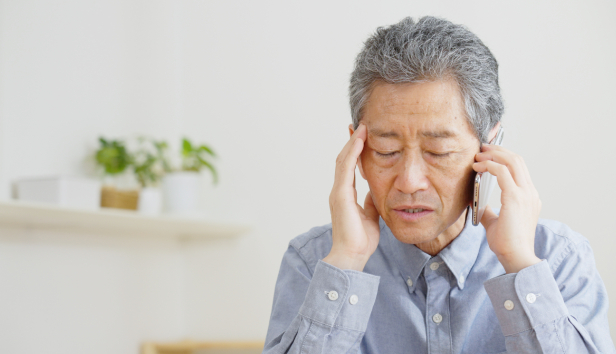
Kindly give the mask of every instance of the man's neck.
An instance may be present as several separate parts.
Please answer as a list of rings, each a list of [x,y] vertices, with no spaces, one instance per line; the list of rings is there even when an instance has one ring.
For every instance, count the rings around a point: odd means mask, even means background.
[[[443,249],[453,241],[462,231],[464,227],[468,211],[468,207],[460,216],[456,222],[434,239],[430,241],[418,244],[415,244],[419,249],[428,254],[432,256],[436,255]]]

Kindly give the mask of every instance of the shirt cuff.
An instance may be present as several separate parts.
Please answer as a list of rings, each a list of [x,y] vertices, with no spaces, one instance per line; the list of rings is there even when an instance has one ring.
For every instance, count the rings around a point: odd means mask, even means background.
[[[546,260],[523,269],[519,273],[507,274],[485,281],[484,286],[492,304],[504,335],[508,336],[528,330],[568,315],[567,308]]]
[[[317,264],[305,298],[299,312],[302,316],[329,326],[337,326],[361,332],[365,332],[367,325],[377,294],[380,277],[361,272],[350,270],[342,270],[320,260]]]

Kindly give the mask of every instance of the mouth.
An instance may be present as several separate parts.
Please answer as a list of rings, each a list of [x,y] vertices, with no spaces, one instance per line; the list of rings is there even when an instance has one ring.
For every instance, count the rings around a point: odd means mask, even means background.
[[[421,208],[417,208],[415,209],[404,209],[400,210],[403,211],[407,213],[419,213],[425,211],[426,209]]]
[[[414,222],[423,219],[435,211],[425,206],[403,206],[394,209],[396,215],[401,219],[405,221]]]

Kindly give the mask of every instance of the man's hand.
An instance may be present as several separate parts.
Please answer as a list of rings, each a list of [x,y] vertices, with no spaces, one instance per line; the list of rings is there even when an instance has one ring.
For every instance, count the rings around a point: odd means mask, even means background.
[[[502,207],[498,216],[487,206],[481,221],[486,230],[487,238],[490,249],[494,252],[505,269],[507,273],[517,273],[522,269],[540,262],[541,260],[535,256],[534,245],[535,231],[541,207],[541,203],[526,166],[521,157],[516,155],[500,146],[490,145],[483,145],[480,153],[476,155],[476,162],[472,167],[477,172],[488,172],[495,176],[502,191],[501,198]]]
[[[379,225],[379,214],[375,207],[370,192],[366,196],[363,209],[357,202],[357,192],[354,185],[355,171],[359,157],[362,151],[367,135],[366,127],[361,123],[338,156],[336,162],[335,181],[329,199],[330,210],[332,221],[333,244],[329,255],[322,260],[341,269],[350,269],[362,271],[369,258],[377,248],[380,234]]]

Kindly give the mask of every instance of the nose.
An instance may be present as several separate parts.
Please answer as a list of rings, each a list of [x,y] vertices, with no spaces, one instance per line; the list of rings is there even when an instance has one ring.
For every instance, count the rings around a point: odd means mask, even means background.
[[[429,181],[427,177],[425,162],[420,155],[409,153],[405,153],[402,159],[398,163],[398,167],[397,176],[394,185],[401,193],[408,194],[413,194],[419,191],[427,190],[429,186]]]

